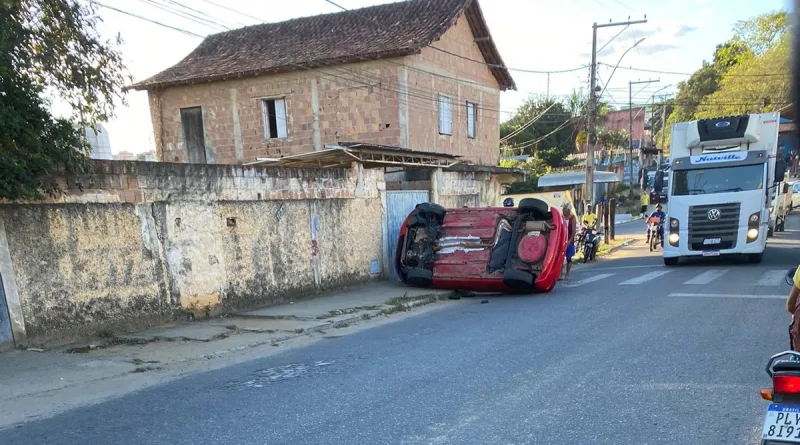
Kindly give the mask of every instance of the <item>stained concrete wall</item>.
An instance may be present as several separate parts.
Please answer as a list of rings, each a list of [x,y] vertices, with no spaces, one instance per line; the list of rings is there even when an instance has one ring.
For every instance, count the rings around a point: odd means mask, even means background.
[[[104,161],[95,163],[95,174],[90,177],[63,179],[70,193],[48,203],[0,204],[0,226],[9,246],[5,253],[11,260],[21,314],[24,334],[14,336],[18,346],[61,343],[82,337],[143,328],[190,313],[197,317],[232,309],[272,304],[307,295],[324,289],[363,282],[376,277],[370,271],[371,262],[381,260],[383,210],[379,190],[384,187],[382,170],[365,170],[357,165],[350,169],[280,169]],[[83,192],[75,188],[76,183],[85,184]]]

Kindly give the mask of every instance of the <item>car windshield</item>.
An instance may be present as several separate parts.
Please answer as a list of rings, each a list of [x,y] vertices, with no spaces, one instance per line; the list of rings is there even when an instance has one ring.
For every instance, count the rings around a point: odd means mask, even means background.
[[[685,195],[709,194],[742,191],[758,190],[763,188],[763,163],[754,165],[686,170],[676,170],[673,175],[673,195],[679,196]]]

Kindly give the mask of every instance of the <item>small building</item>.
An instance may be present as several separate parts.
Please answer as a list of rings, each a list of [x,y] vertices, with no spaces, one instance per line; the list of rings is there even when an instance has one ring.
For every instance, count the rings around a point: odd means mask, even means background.
[[[346,141],[456,155],[473,164],[494,166],[498,163],[500,91],[515,89],[515,84],[494,43],[477,0],[411,0],[353,10],[252,26],[207,36],[194,51],[172,67],[129,87],[148,92],[158,160],[173,162],[243,164],[262,158],[276,158],[315,151]]]

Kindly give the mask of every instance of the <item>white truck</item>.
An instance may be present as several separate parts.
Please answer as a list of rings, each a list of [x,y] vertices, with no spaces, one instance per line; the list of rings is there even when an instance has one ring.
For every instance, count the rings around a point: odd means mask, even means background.
[[[669,205],[667,219],[665,223],[663,256],[665,265],[676,265],[681,257],[733,255],[746,255],[751,262],[757,263],[762,260],[770,227],[774,227],[774,205],[780,183],[784,178],[786,166],[783,162],[776,162],[779,120],[779,113],[765,113],[681,122],[673,125],[671,139],[668,201]]]

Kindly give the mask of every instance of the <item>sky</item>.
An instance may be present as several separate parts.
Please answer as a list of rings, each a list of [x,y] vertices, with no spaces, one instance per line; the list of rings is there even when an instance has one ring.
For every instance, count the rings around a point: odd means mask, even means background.
[[[555,72],[588,66],[591,61],[592,24],[647,19],[647,23],[621,27],[599,28],[598,33],[598,84],[606,88],[602,99],[619,106],[628,105],[628,81],[655,80],[659,82],[633,86],[633,103],[649,102],[653,94],[674,93],[678,83],[712,57],[715,46],[729,39],[735,22],[763,13],[788,8],[789,0],[481,0],[480,4],[495,42],[508,68],[524,70],[551,71],[551,75],[511,71],[519,90],[501,93],[502,118],[509,118],[520,104],[529,96],[567,95],[574,89],[588,90],[589,67],[570,72]],[[201,36],[224,31],[220,26],[233,28],[264,22],[278,22],[297,17],[342,11],[324,0],[99,0],[98,13],[104,21],[98,25],[101,34],[109,39],[122,38],[121,50],[127,67],[135,81],[145,79],[177,63],[201,42]],[[126,95],[127,105],[118,105],[115,118],[105,124],[113,153],[124,151],[139,153],[154,150],[153,134],[146,92],[131,91]],[[390,2],[392,0],[335,0],[337,4],[349,9]],[[195,16],[186,18],[158,7],[165,4]],[[182,30],[170,29],[123,13],[117,9]],[[53,110],[60,115],[67,112],[56,103]],[[642,42],[619,59],[635,42],[643,38]],[[212,26],[196,17],[216,22]],[[657,71],[666,71],[685,74],[666,74]]]

